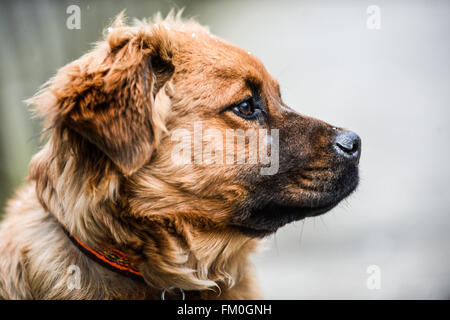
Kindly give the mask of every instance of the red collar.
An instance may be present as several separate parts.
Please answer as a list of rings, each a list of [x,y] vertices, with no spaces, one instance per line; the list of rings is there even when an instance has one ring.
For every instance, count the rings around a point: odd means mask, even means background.
[[[72,235],[66,230],[64,229],[65,232],[74,245],[90,258],[99,264],[115,272],[119,273],[123,275],[140,281],[144,281],[142,273],[138,271],[137,267],[137,263],[133,260],[127,257],[126,254],[119,250],[110,248],[94,249],[89,247],[76,237]]]

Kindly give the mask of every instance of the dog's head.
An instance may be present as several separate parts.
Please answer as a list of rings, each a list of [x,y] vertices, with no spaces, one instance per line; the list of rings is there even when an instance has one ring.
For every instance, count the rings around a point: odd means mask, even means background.
[[[110,30],[106,40],[90,53],[61,69],[45,90],[32,100],[47,117],[48,125],[58,129],[62,140],[73,140],[71,150],[58,152],[72,152],[81,171],[95,171],[94,176],[119,176],[115,185],[122,206],[134,218],[151,217],[182,218],[196,228],[233,229],[250,236],[263,236],[292,221],[321,214],[331,209],[354,190],[358,183],[358,164],[362,143],[356,134],[299,114],[283,103],[278,83],[254,55],[215,36],[195,23],[165,22],[127,27],[118,20]]]

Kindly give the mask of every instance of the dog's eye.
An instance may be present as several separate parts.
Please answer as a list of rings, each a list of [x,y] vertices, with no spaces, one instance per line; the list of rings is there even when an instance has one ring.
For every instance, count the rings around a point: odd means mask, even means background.
[[[258,119],[262,114],[262,111],[260,107],[255,104],[253,98],[240,102],[232,108],[232,111],[237,115],[245,119],[250,120]]]

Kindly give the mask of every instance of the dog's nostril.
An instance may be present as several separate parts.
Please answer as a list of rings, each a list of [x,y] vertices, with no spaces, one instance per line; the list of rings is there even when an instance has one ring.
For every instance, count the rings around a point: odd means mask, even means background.
[[[337,135],[335,140],[335,144],[337,152],[341,155],[351,158],[359,159],[361,146],[361,140],[359,136],[355,133],[351,131],[340,131]]]
[[[358,149],[358,142],[352,141],[350,141],[346,140],[348,141],[338,142],[336,143],[339,148],[345,152],[350,153],[352,153]]]

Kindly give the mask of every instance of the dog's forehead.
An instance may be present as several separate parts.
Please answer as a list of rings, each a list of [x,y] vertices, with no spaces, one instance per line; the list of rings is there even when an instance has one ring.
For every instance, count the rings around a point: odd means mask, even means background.
[[[185,74],[200,74],[212,81],[215,79],[219,81],[227,80],[243,80],[250,79],[253,81],[278,86],[277,82],[272,77],[258,58],[248,50],[241,48],[206,31],[197,30],[196,32],[186,32],[177,34],[177,40],[178,54],[175,58],[176,70]]]

